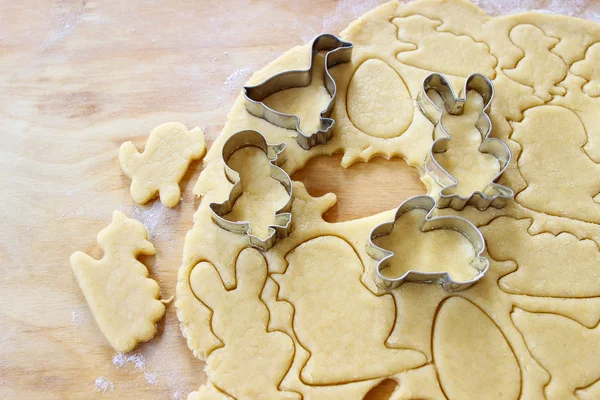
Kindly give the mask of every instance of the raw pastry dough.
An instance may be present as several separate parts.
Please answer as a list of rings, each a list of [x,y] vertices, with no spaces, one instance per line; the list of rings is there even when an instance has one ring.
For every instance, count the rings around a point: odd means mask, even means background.
[[[414,270],[422,272],[448,272],[453,280],[457,282],[464,282],[475,278],[480,272],[470,263],[476,258],[473,246],[466,237],[455,231],[447,229],[441,229],[430,231],[425,233],[420,230],[427,213],[425,210],[416,209],[404,214],[395,221],[392,231],[389,235],[379,237],[374,240],[376,245],[394,253],[389,266],[381,271],[384,276],[392,278],[401,276],[410,270]],[[441,259],[446,261],[440,263]]]
[[[288,199],[288,195],[281,183],[271,177],[271,163],[264,151],[254,147],[245,147],[232,154],[229,160],[229,167],[238,172],[243,192],[234,204],[230,213],[224,216],[225,219],[236,221],[252,221],[250,226],[249,233],[263,239],[267,238],[269,234],[269,227],[272,223],[274,214],[285,205]],[[248,168],[248,164],[253,165],[252,169]]]
[[[143,152],[139,153],[134,144],[129,141],[122,144],[119,150],[119,160],[123,171],[131,180],[130,192],[134,201],[143,205],[159,193],[161,202],[168,207],[175,207],[179,202],[181,195],[178,183],[183,177],[191,161],[202,157],[206,150],[206,144],[202,130],[197,127],[190,131],[181,123],[172,122],[163,124],[152,130]]]
[[[157,282],[148,277],[148,271],[145,265],[135,259],[140,255],[155,255],[154,246],[149,242],[147,229],[142,223],[127,217],[119,211],[114,211],[112,223],[98,234],[97,242],[104,251],[103,259],[97,260],[82,252],[74,252],[70,258],[70,263],[97,323],[113,348],[121,353],[131,351],[138,343],[150,340],[156,333],[156,323],[164,316],[165,306],[158,298],[160,290]]]
[[[343,39],[354,43],[352,62],[331,69],[339,88],[332,117],[336,120],[332,141],[306,151],[297,145],[294,133],[247,114],[241,94],[235,104],[222,133],[206,156],[205,167],[193,191],[203,197],[186,240],[178,282],[176,307],[184,336],[196,356],[206,360],[209,381],[191,399],[227,398],[360,399],[386,378],[399,382],[390,399],[435,398],[474,399],[588,399],[600,390],[597,350],[600,301],[597,285],[600,224],[598,209],[600,146],[600,112],[598,54],[600,27],[590,22],[552,15],[528,13],[491,19],[469,1],[423,0],[405,4],[389,2],[359,18],[340,34]],[[497,93],[492,104],[493,137],[502,138],[513,151],[513,162],[500,181],[518,194],[504,209],[438,210],[439,214],[460,214],[481,227],[489,246],[490,270],[477,285],[454,295],[435,285],[404,284],[390,293],[380,292],[371,279],[377,263],[365,253],[370,229],[392,218],[393,210],[354,221],[330,224],[321,215],[336,203],[334,194],[312,198],[301,183],[294,183],[292,232],[261,257],[247,248],[246,238],[218,228],[211,220],[208,203],[224,201],[232,185],[224,175],[221,149],[226,139],[239,130],[254,129],[263,133],[271,143],[287,144],[285,170],[291,174],[313,157],[343,152],[342,167],[377,156],[402,158],[420,170],[432,143],[433,124],[414,106],[423,78],[431,72],[445,73],[457,92],[471,73],[482,72],[492,79]],[[488,181],[498,171],[497,161],[473,150],[479,145],[473,117],[480,107],[476,94],[468,92],[466,110],[449,129],[454,141],[441,160],[463,183],[457,190],[469,192]],[[456,257],[469,257],[469,252],[439,238],[421,250],[410,219],[390,245],[405,246],[410,257],[451,270]],[[281,92],[266,101],[275,108],[300,114],[305,124],[316,120],[328,95],[315,85]],[[307,68],[309,47],[296,47],[255,74],[247,84],[258,84],[279,71]],[[278,195],[271,193],[267,201],[240,202],[237,216],[268,224]],[[429,177],[421,177],[434,197],[441,189]],[[258,167],[252,156],[244,160],[248,171]]]

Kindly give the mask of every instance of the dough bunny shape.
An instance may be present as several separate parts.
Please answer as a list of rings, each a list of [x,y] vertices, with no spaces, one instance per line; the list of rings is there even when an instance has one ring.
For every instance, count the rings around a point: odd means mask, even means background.
[[[201,129],[197,127],[189,131],[182,123],[171,122],[160,125],[152,130],[143,152],[139,153],[134,144],[130,141],[123,143],[119,150],[119,159],[123,172],[132,180],[130,188],[131,197],[139,204],[144,204],[153,198],[158,192],[162,203],[169,208],[177,205],[181,196],[179,184],[192,160],[199,159],[203,156],[206,150],[206,145],[204,135]]]
[[[487,118],[487,112],[491,99],[485,99],[476,90],[469,90],[468,93],[461,95],[466,98],[462,113],[457,115],[449,113],[439,94],[433,92],[435,102],[439,110],[441,110],[436,127],[436,139],[445,140],[445,134],[449,135],[445,152],[434,152],[432,156],[446,172],[448,181],[456,181],[456,184],[442,188],[440,194],[449,197],[452,204],[450,196],[455,195],[466,198],[475,195],[479,192],[484,194],[490,198],[505,196],[510,192],[512,198],[512,192],[507,188],[494,182],[496,177],[503,169],[499,159],[504,156],[510,156],[509,150],[506,146],[506,154],[501,153],[491,154],[482,150],[495,139],[489,138],[489,131],[484,137],[477,127],[478,121],[482,118]],[[464,208],[465,201],[460,203]],[[488,200],[487,204],[493,204]],[[477,170],[477,174],[472,173]]]
[[[236,263],[236,287],[231,290],[225,289],[220,276],[212,265],[206,262],[199,263],[190,273],[191,288],[201,301],[213,311],[212,326],[215,335],[222,340],[223,345],[209,354],[207,360],[207,369],[213,383],[220,387],[226,387],[231,396],[241,399],[300,399],[298,393],[281,391],[277,388],[294,358],[294,346],[290,337],[279,331],[268,332],[267,328],[269,313],[266,306],[259,298],[267,277],[267,264],[259,252],[253,249],[245,249],[239,256]],[[236,378],[242,374],[248,378],[241,380]]]
[[[166,306],[158,299],[160,290],[157,282],[148,277],[148,271],[145,265],[135,259],[140,255],[155,255],[155,248],[148,239],[148,232],[143,224],[118,211],[114,211],[111,224],[97,235],[97,243],[104,251],[103,259],[97,260],[82,252],[74,252],[70,258],[70,263],[84,295],[101,330],[113,348],[121,353],[131,351],[138,343],[150,340],[155,334],[157,329],[156,324],[164,314]]]

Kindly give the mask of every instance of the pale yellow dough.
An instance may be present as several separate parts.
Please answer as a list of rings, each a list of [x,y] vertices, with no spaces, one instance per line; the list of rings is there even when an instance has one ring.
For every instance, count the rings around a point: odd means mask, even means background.
[[[427,213],[425,210],[413,210],[402,215],[395,223],[392,232],[388,235],[377,238],[374,242],[378,246],[394,253],[390,261],[389,267],[382,270],[383,275],[390,278],[402,276],[411,269],[422,272],[448,272],[454,281],[463,282],[474,278],[480,271],[470,264],[476,256],[472,245],[465,236],[456,231],[447,229],[440,229],[424,233],[420,229]]]
[[[130,188],[131,197],[138,203],[143,204],[152,199],[158,193],[163,204],[168,207],[174,207],[179,203],[181,195],[179,184],[192,160],[199,159],[205,154],[206,146],[204,135],[201,129],[197,127],[190,131],[181,123],[172,122],[163,124],[153,129],[142,153],[138,151],[133,143],[129,141],[122,144],[119,150],[119,159],[123,172],[132,180]]]
[[[599,342],[600,300],[600,205],[600,87],[600,27],[591,22],[553,15],[528,13],[491,19],[469,1],[423,0],[404,4],[389,2],[358,19],[339,35],[354,44],[352,62],[331,69],[339,89],[332,116],[336,121],[331,142],[305,151],[296,142],[296,132],[275,126],[246,112],[243,95],[237,99],[224,128],[205,158],[203,171],[193,191],[202,198],[191,229],[188,233],[178,280],[176,308],[182,331],[193,354],[206,361],[207,380],[189,399],[359,399],[387,378],[399,383],[389,399],[591,399],[600,396]],[[377,262],[365,252],[371,228],[394,217],[392,210],[355,221],[330,224],[321,215],[335,204],[335,194],[312,198],[301,183],[295,182],[291,234],[263,254],[248,249],[247,237],[222,230],[213,223],[208,204],[225,201],[233,185],[226,178],[220,152],[227,138],[239,130],[254,129],[263,133],[270,143],[286,143],[287,161],[282,166],[290,175],[314,157],[343,153],[342,167],[377,156],[402,158],[421,172],[433,140],[434,125],[415,106],[423,78],[431,72],[444,73],[458,93],[468,75],[478,72],[492,78],[496,91],[491,110],[492,136],[506,141],[513,153],[513,161],[499,183],[513,188],[517,196],[502,209],[436,210],[436,214],[464,216],[480,227],[488,243],[489,272],[474,287],[460,293],[449,293],[439,286],[407,283],[386,294],[372,280]],[[379,240],[396,253],[394,275],[415,266],[424,270],[441,270],[470,277],[469,263],[474,251],[461,236],[419,232],[422,216],[417,212],[399,219],[398,232]],[[474,124],[482,111],[482,98],[471,92],[462,116],[448,117],[445,125],[452,137],[447,153],[435,156],[460,182],[454,190],[461,194],[484,189],[499,170],[498,160],[477,150],[482,139]],[[258,233],[273,221],[274,212],[286,196],[268,176],[260,156],[240,153],[238,161],[248,193],[238,201],[228,219],[249,219]],[[329,99],[318,73],[310,87],[282,91],[265,100],[273,109],[299,114],[304,131],[318,126],[318,115]],[[278,72],[309,67],[309,46],[295,47],[255,74],[247,84],[258,84]],[[427,174],[421,177],[434,197],[442,190]]]
[[[97,260],[82,252],[74,252],[70,258],[70,263],[97,323],[112,347],[119,352],[130,352],[138,343],[150,340],[156,333],[156,323],[164,316],[165,306],[159,299],[160,290],[156,281],[148,277],[148,271],[145,265],[135,259],[140,255],[155,255],[154,246],[149,242],[147,229],[142,223],[127,217],[119,211],[115,211],[110,225],[98,234],[97,242],[104,251],[103,259]]]

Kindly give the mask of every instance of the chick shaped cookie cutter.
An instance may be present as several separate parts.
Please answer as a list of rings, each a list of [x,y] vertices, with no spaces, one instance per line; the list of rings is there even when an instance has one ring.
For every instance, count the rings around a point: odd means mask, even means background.
[[[249,113],[257,117],[264,119],[274,125],[287,129],[295,129],[297,134],[297,142],[303,148],[308,150],[317,145],[324,144],[332,138],[332,130],[335,120],[330,118],[335,102],[337,89],[335,80],[330,74],[329,69],[339,64],[350,62],[353,47],[352,43],[343,41],[333,34],[321,34],[313,40],[312,45],[309,68],[305,70],[290,70],[279,73],[269,78],[256,86],[247,86],[243,88],[245,99],[246,108]],[[331,97],[326,108],[320,112],[320,126],[317,131],[309,134],[303,133],[300,128],[300,120],[298,116],[277,111],[264,104],[265,99],[275,93],[286,89],[310,86],[312,75],[315,64],[315,56],[322,51],[326,52],[324,60],[325,65],[324,72],[324,79],[325,87]]]
[[[369,256],[378,261],[374,274],[374,281],[380,288],[388,290],[395,289],[405,282],[428,283],[440,284],[445,290],[454,292],[464,290],[474,285],[484,276],[489,267],[489,260],[483,254],[486,248],[484,237],[477,227],[465,218],[454,216],[432,216],[432,212],[436,209],[436,200],[430,196],[424,195],[410,198],[402,203],[396,211],[393,221],[380,224],[371,231],[367,246],[367,252]],[[421,232],[427,232],[440,229],[448,229],[457,231],[466,237],[474,249],[475,257],[469,264],[479,271],[477,275],[470,280],[462,281],[455,281],[448,272],[424,272],[409,270],[401,276],[392,278],[384,275],[382,271],[389,267],[394,252],[379,247],[373,241],[379,237],[389,235],[392,231],[397,220],[404,214],[417,209],[425,210],[427,213],[420,228]]]
[[[260,132],[253,130],[243,130],[232,135],[225,143],[222,150],[222,158],[224,162],[225,173],[228,180],[234,183],[227,200],[221,203],[210,203],[209,207],[212,212],[212,219],[221,228],[231,232],[246,235],[251,246],[263,251],[267,251],[274,246],[277,241],[287,236],[291,230],[291,215],[290,211],[293,198],[291,177],[279,166],[285,161],[285,143],[270,145]],[[264,239],[250,233],[250,221],[230,221],[223,217],[231,212],[236,201],[243,193],[242,185],[239,173],[230,167],[228,163],[232,155],[237,151],[247,147],[256,147],[265,153],[270,162],[270,176],[281,184],[287,192],[288,199],[284,205],[275,212],[275,223],[268,227],[269,235]]]
[[[513,190],[503,185],[496,183],[508,167],[512,158],[512,154],[508,145],[498,138],[489,138],[492,128],[492,124],[489,114],[494,94],[494,87],[492,82],[484,75],[477,73],[469,75],[465,82],[461,97],[457,97],[448,81],[443,75],[436,73],[431,73],[423,80],[421,92],[418,97],[419,110],[435,125],[434,136],[434,141],[424,163],[425,172],[433,178],[442,188],[439,194],[438,208],[450,207],[460,212],[467,204],[475,206],[478,210],[484,210],[491,206],[497,208],[503,207],[509,199],[515,198]],[[481,135],[482,141],[478,152],[490,154],[498,160],[500,167],[499,171],[482,191],[475,191],[465,197],[447,191],[457,186],[458,182],[435,158],[435,153],[444,153],[447,149],[451,136],[444,126],[443,119],[445,113],[453,115],[462,115],[467,95],[469,90],[473,90],[482,96],[484,103],[483,110],[475,125]],[[441,97],[444,103],[443,108],[432,99],[427,92],[431,89],[435,90]],[[425,99],[435,107],[437,116],[432,117],[425,107]]]

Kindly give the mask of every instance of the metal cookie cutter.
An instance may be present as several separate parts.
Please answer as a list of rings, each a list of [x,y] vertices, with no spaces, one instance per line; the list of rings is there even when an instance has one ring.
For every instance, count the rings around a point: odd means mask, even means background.
[[[288,174],[279,167],[285,160],[285,144],[281,143],[273,145],[267,143],[266,138],[259,132],[252,130],[246,130],[235,133],[225,143],[222,150],[222,156],[225,166],[225,172],[229,181],[234,183],[227,200],[221,203],[210,203],[209,207],[212,212],[213,221],[223,229],[236,233],[247,235],[250,245],[263,251],[268,251],[280,239],[287,236],[291,229],[291,216],[290,210],[292,203],[292,182]],[[227,165],[230,158],[236,151],[246,147],[255,147],[264,151],[271,163],[271,177],[281,183],[288,195],[288,199],[284,206],[275,212],[275,223],[269,226],[269,235],[264,239],[249,233],[250,221],[231,221],[224,218],[226,214],[230,213],[234,204],[243,192],[239,173]]]
[[[325,144],[332,136],[332,128],[335,121],[329,117],[333,109],[336,96],[336,84],[328,69],[336,65],[350,61],[353,47],[352,43],[346,42],[331,34],[323,34],[316,37],[313,41],[310,62],[310,67],[306,70],[292,70],[279,73],[271,77],[259,85],[244,87],[243,91],[246,99],[246,107],[248,112],[257,117],[262,118],[275,125],[287,129],[295,129],[297,133],[297,141],[300,146],[307,150],[319,144]],[[325,59],[324,80],[325,86],[331,97],[327,106],[320,114],[320,127],[317,131],[310,134],[303,133],[300,129],[300,120],[298,116],[279,112],[267,106],[263,101],[272,94],[290,88],[304,87],[311,84],[315,55],[322,51],[326,52]]]
[[[405,282],[430,283],[440,283],[447,291],[459,291],[464,290],[474,285],[482,278],[489,268],[489,260],[482,255],[485,250],[485,240],[478,228],[466,219],[456,216],[444,216],[432,217],[431,215],[436,206],[435,198],[424,195],[411,198],[403,202],[397,210],[393,221],[380,224],[371,231],[367,247],[367,253],[378,262],[374,275],[375,283],[381,288],[390,290],[398,287]],[[475,277],[466,281],[454,281],[448,272],[422,272],[411,270],[399,277],[391,278],[383,275],[382,271],[389,266],[394,253],[378,246],[373,242],[377,237],[389,235],[392,231],[397,220],[404,214],[415,209],[420,209],[428,211],[420,230],[424,232],[440,229],[452,229],[464,235],[471,243],[475,251],[475,257],[470,264],[480,272]]]
[[[480,210],[484,210],[491,206],[498,208],[504,207],[507,200],[514,198],[514,192],[509,188],[496,182],[508,167],[511,161],[512,155],[509,147],[502,140],[495,138],[489,138],[492,126],[489,116],[491,102],[494,96],[494,86],[488,78],[481,74],[471,74],[466,80],[462,93],[463,97],[457,97],[449,83],[443,75],[436,73],[432,73],[425,78],[422,84],[422,90],[418,98],[419,109],[435,126],[433,144],[424,164],[425,172],[431,176],[442,188],[439,195],[438,208],[450,207],[460,211],[468,204],[472,205]],[[443,121],[445,114],[458,115],[462,114],[467,94],[469,90],[474,90],[481,95],[484,101],[483,111],[476,123],[476,127],[481,134],[482,142],[479,148],[480,153],[489,153],[498,160],[500,165],[500,170],[483,191],[475,191],[465,198],[457,194],[448,193],[449,189],[457,186],[458,182],[450,173],[439,164],[435,158],[435,153],[441,153],[446,152],[451,136],[445,128]],[[444,104],[442,109],[426,92],[431,89],[435,90],[441,97]],[[433,118],[425,108],[424,99],[429,101],[435,108],[438,115]]]

